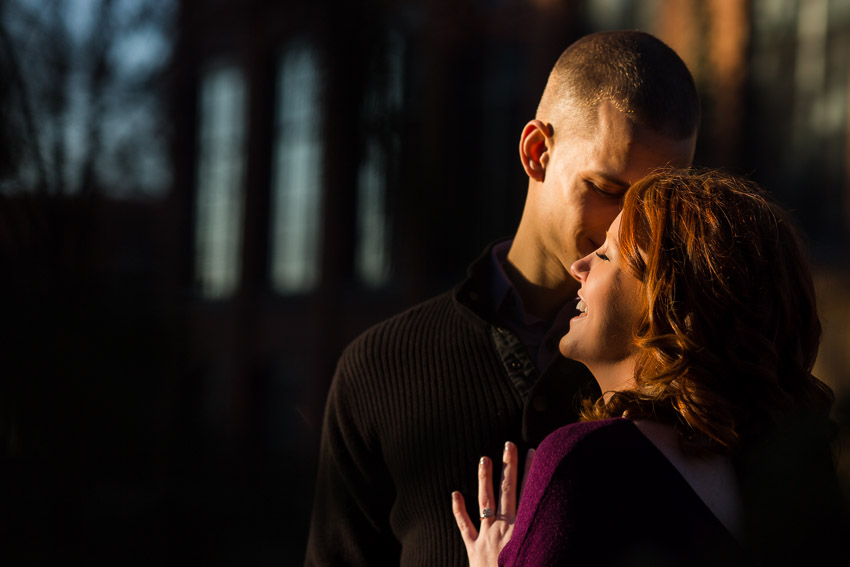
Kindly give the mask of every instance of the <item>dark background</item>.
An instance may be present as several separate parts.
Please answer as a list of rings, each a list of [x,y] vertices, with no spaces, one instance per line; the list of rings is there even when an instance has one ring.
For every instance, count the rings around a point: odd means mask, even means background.
[[[835,389],[843,452],[839,472],[849,488],[847,398],[850,393],[850,274],[848,270],[850,91],[850,6],[834,0],[584,1],[530,0],[291,1],[229,0],[47,1],[0,0],[0,398],[2,549],[18,565],[59,563],[277,565],[302,563],[325,394],[341,349],[365,327],[461,280],[468,264],[489,241],[515,231],[527,184],[516,155],[520,130],[532,116],[549,70],[564,47],[586,32],[633,27],[654,33],[678,51],[695,75],[705,108],[695,164],[721,167],[756,178],[792,211],[805,232],[815,271],[825,335],[816,373]],[[291,243],[304,253],[287,257],[296,279],[281,278],[276,264]],[[291,218],[272,211],[296,210]]]

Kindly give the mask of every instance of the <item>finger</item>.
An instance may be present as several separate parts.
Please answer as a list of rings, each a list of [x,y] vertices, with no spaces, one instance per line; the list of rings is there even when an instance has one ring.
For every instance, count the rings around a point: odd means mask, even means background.
[[[527,479],[528,478],[532,463],[535,453],[535,449],[529,449],[526,458],[525,462],[523,475],[520,488],[520,497],[524,492]]]
[[[516,496],[518,459],[517,458],[517,447],[512,443],[507,441],[503,453],[503,460],[502,473],[500,483],[500,492],[499,513],[501,517],[512,521],[516,515],[516,507],[517,501]]]
[[[475,526],[471,520],[466,509],[464,498],[460,492],[456,491],[452,493],[452,510],[459,530],[464,541],[467,546],[472,544],[478,538],[478,532]]]
[[[478,491],[479,509],[482,525],[486,522],[492,521],[495,516],[495,504],[493,495],[492,472],[492,461],[487,457],[482,457],[479,462],[478,474],[479,484]]]

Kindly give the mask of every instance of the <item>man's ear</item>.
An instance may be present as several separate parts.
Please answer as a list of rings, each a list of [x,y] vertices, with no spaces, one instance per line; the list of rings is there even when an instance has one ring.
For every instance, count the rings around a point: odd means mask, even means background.
[[[541,182],[545,179],[545,170],[548,163],[551,140],[550,127],[539,120],[535,119],[527,123],[522,132],[519,149],[521,162],[526,173],[533,180]]]

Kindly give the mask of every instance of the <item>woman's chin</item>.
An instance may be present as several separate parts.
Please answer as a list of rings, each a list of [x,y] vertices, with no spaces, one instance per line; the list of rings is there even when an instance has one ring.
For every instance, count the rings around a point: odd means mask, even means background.
[[[574,360],[581,361],[581,351],[577,347],[574,338],[570,337],[567,335],[559,342],[559,350],[562,356]]]

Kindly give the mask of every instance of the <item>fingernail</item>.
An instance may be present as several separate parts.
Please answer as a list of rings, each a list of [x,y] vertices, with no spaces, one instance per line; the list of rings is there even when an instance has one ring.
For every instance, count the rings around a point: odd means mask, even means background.
[[[479,466],[483,468],[485,466],[486,462],[486,457],[481,457],[480,461],[479,462]]]
[[[504,450],[505,452],[509,452],[511,449],[512,443],[509,441],[505,443]]]

